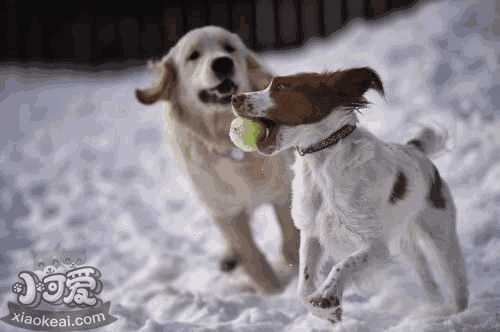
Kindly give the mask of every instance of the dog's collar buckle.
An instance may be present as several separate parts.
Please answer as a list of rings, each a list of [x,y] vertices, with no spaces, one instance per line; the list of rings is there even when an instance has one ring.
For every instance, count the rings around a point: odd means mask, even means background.
[[[347,124],[342,127],[326,138],[314,144],[309,146],[306,148],[302,149],[297,145],[296,148],[297,153],[301,156],[312,153],[317,152],[332,146],[338,143],[342,139],[348,136],[356,129],[356,125]]]

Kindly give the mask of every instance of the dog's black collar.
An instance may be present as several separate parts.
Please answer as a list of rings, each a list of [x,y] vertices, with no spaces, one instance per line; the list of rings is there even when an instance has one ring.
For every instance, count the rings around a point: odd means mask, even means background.
[[[342,139],[346,137],[352,133],[356,128],[356,126],[348,124],[342,127],[326,138],[314,144],[309,146],[306,148],[302,149],[298,146],[295,147],[297,151],[300,156],[304,156],[304,155],[320,151],[338,143]]]

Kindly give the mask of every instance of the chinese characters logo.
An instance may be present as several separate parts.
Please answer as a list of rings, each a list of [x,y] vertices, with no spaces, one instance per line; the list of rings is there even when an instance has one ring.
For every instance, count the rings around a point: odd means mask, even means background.
[[[0,320],[14,326],[32,330],[63,331],[83,330],[92,329],[110,324],[117,319],[109,314],[110,302],[103,302],[99,296],[103,289],[103,283],[101,279],[101,273],[97,268],[87,265],[82,265],[82,260],[78,260],[69,264],[60,263],[57,259],[49,265],[42,264],[34,271],[25,270],[18,273],[18,279],[12,286],[12,292],[16,295],[17,303],[8,302],[9,314]],[[43,305],[44,308],[55,308],[52,310],[44,310],[34,309]],[[57,308],[63,306],[72,310],[61,310]]]
[[[42,300],[50,304],[56,305],[63,304],[72,307],[76,306],[83,307],[94,307],[103,303],[97,296],[102,291],[102,283],[100,279],[101,275],[100,271],[93,267],[87,266],[72,269],[64,273],[55,272],[47,274],[41,278],[34,272],[26,271],[20,272],[18,276],[21,281],[16,282],[12,287],[12,291],[17,295],[17,300],[20,304],[31,307],[37,307]]]

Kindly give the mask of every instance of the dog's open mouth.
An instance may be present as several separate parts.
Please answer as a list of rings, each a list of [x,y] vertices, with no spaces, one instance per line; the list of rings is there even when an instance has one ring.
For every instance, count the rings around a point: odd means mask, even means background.
[[[255,116],[252,110],[254,106],[248,104],[241,100],[242,96],[236,96],[233,102],[232,106],[234,115],[240,117],[249,119],[253,121],[259,122],[266,130],[265,135],[259,138],[256,145],[259,152],[266,155],[271,155],[277,150],[278,146],[278,134],[280,130],[280,123],[273,120],[267,117],[259,116]],[[248,107],[250,111],[247,109]]]
[[[199,97],[201,101],[205,103],[228,104],[231,102],[231,96],[238,91],[238,86],[230,79],[225,78],[220,84],[212,88],[199,91]]]
[[[253,120],[256,120],[263,124],[266,128],[266,137],[270,135],[273,130],[276,126],[276,123],[273,121],[269,119],[261,117],[256,118]]]
[[[257,147],[259,151],[264,154],[270,155],[275,151],[276,147],[276,142],[277,134],[279,130],[279,125],[274,121],[267,118],[261,117],[251,117],[252,120],[260,122],[266,129],[266,134],[261,138],[257,142]]]

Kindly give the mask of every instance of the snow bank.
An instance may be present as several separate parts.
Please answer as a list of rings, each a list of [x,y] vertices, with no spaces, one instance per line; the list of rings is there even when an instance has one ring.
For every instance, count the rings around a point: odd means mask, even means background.
[[[307,313],[295,296],[295,280],[281,296],[263,297],[248,291],[245,277],[238,271],[231,278],[216,270],[221,238],[197,202],[166,149],[161,105],[145,109],[133,99],[133,88],[147,84],[149,74],[143,68],[115,73],[86,73],[0,66],[0,303],[2,316],[11,297],[10,286],[20,269],[31,267],[33,253],[40,256],[61,247],[77,251],[84,249],[87,262],[101,269],[104,279],[103,298],[111,300],[111,312],[120,319],[109,327],[108,331],[330,331],[333,327]],[[335,327],[335,331],[500,331],[500,91],[499,50],[500,36],[500,6],[493,0],[471,1],[444,1],[422,5],[407,15],[397,14],[375,23],[355,22],[335,37],[325,40],[314,40],[298,51],[266,54],[264,59],[279,73],[332,69],[369,65],[376,69],[384,80],[388,96],[386,102],[373,95],[375,104],[361,118],[362,123],[387,140],[405,141],[420,124],[429,123],[445,128],[450,134],[448,150],[435,160],[444,178],[450,183],[458,208],[458,231],[464,248],[471,285],[471,306],[466,312],[446,318],[430,316],[432,309],[424,306],[414,279],[397,267],[390,267],[382,283],[373,282],[368,291],[352,291],[347,294],[344,321]],[[271,240],[279,235],[271,216],[264,207],[259,211],[253,225],[260,244],[274,261],[278,260],[277,245]]]

